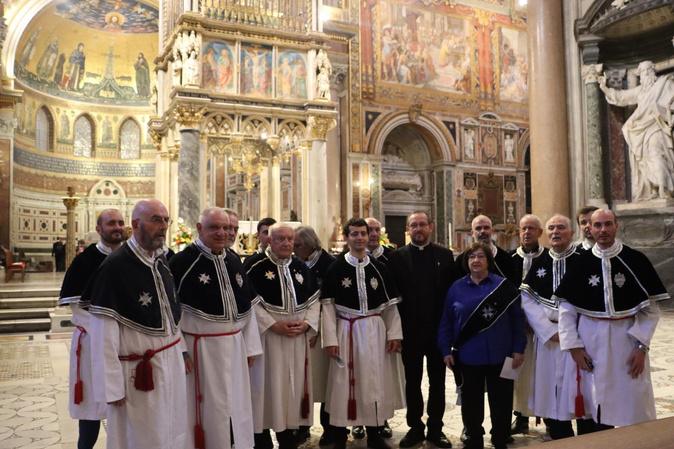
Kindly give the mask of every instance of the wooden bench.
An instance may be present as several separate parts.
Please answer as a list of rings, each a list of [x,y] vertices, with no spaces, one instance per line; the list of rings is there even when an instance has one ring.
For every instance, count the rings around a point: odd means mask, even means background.
[[[21,281],[24,282],[25,278],[26,266],[26,262],[14,262],[12,252],[8,249],[3,246],[0,246],[4,254],[5,258],[5,281],[6,283],[10,281],[15,273],[21,273]]]

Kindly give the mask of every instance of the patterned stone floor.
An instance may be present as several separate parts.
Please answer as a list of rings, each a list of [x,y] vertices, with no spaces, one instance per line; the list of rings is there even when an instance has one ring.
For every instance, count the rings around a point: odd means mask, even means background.
[[[70,337],[65,334],[37,334],[33,335],[0,335],[0,449],[29,448],[75,449],[77,436],[76,423],[70,419],[67,409],[68,392],[67,383]],[[655,392],[658,417],[674,416],[674,347],[671,343],[674,338],[674,309],[670,306],[663,309],[663,316],[652,343],[651,357],[652,375]],[[447,409],[445,415],[445,431],[456,447],[462,447],[458,440],[462,427],[459,408],[453,405],[456,399],[452,379],[447,377]],[[545,428],[542,424],[535,426],[532,418],[530,435],[517,436],[512,447],[523,447],[543,441]],[[404,410],[400,410],[389,422],[394,431],[392,442],[397,443],[406,431]],[[319,424],[312,427],[312,438],[304,447],[317,448],[321,429]],[[349,445],[354,448],[366,448],[365,441],[350,441]],[[104,448],[105,433],[103,428],[96,448]],[[489,431],[488,416],[485,420],[485,430]],[[488,405],[484,407],[488,414]]]

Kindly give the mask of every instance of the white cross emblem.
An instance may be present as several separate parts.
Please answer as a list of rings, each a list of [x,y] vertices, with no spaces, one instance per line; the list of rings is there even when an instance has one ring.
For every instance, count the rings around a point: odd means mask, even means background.
[[[149,306],[152,301],[152,297],[149,293],[145,292],[143,292],[139,297],[138,301],[139,301],[142,306]]]
[[[487,319],[485,320],[490,320],[494,317],[496,313],[495,309],[488,305],[483,309],[482,314],[483,318]]]
[[[379,284],[378,285],[378,280],[374,277],[370,279],[370,284],[373,290],[375,290],[377,289]]]
[[[352,284],[352,282],[350,278],[348,276],[341,281],[343,288],[349,288]]]
[[[295,273],[295,278],[299,284],[303,284],[303,279],[304,281],[302,274],[298,272]]]
[[[589,285],[593,286],[593,287],[598,285],[600,283],[600,279],[598,275],[595,274],[595,275],[590,276],[589,280],[588,278]]]
[[[270,270],[265,273],[265,277],[269,280],[271,280],[275,279],[275,273],[274,273]]]
[[[243,278],[241,274],[239,273],[238,272],[235,276],[236,281],[240,288],[243,284]]]
[[[199,277],[199,282],[200,282],[205,285],[209,283],[210,283],[210,277],[208,274],[204,273],[202,273]]]
[[[545,277],[546,273],[547,273],[545,268],[539,268],[536,273],[537,277],[541,278]]]
[[[614,277],[614,280],[616,284],[619,288],[622,288],[624,285],[626,281],[625,275],[621,273],[617,273]]]

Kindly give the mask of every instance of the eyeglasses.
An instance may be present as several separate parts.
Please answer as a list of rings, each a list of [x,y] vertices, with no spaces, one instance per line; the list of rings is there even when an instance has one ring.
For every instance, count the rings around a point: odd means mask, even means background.
[[[170,225],[172,224],[172,220],[168,217],[163,217],[158,215],[154,215],[150,217],[149,221],[153,223],[154,224],[165,224]]]

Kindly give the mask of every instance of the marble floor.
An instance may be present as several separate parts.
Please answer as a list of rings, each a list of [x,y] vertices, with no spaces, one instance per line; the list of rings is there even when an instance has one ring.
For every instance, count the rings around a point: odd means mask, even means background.
[[[69,354],[71,350],[69,334],[40,333],[34,334],[0,335],[0,449],[29,448],[75,449],[77,437],[76,422],[69,417],[67,409],[68,391],[67,383]],[[663,315],[652,343],[651,358],[652,376],[655,392],[658,418],[674,416],[674,347],[671,343],[674,338],[674,308],[667,304],[663,309]],[[453,379],[447,377],[447,408],[445,414],[445,431],[456,447],[461,447],[459,436],[462,427],[459,408],[454,405],[456,398],[453,388]],[[542,424],[536,425],[532,418],[530,434],[523,436],[518,434],[512,447],[522,447],[542,442],[546,427]],[[407,430],[404,410],[400,410],[389,422],[394,431],[393,442],[397,443]],[[317,447],[321,430],[320,425],[313,425],[312,438],[303,447]],[[355,448],[366,448],[365,440],[350,441],[349,446]],[[105,432],[103,428],[96,448],[104,448]],[[41,288],[55,281],[48,279],[41,282]],[[489,432],[488,417],[484,424]],[[30,287],[28,281],[23,287]],[[485,409],[488,414],[488,405]]]

